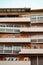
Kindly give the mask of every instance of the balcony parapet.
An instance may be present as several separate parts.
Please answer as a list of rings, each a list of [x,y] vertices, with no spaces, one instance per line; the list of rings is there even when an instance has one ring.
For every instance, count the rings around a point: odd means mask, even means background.
[[[21,49],[21,53],[20,51],[19,54],[43,54],[43,49]]]
[[[0,38],[0,42],[30,42],[30,38]]]
[[[0,61],[0,65],[31,65],[31,61]]]
[[[5,18],[0,18],[0,22],[30,22],[30,18],[13,18],[15,17],[11,18],[12,17],[8,18],[9,17]]]

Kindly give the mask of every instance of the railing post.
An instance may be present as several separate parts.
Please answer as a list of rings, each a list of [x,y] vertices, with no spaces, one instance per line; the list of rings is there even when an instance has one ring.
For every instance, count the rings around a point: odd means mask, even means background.
[[[13,53],[13,44],[12,46],[12,55]]]

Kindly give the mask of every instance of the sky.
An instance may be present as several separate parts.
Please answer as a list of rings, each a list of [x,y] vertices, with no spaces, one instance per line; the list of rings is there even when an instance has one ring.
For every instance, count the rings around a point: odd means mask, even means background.
[[[0,0],[0,8],[25,8],[38,9],[42,9],[43,7],[43,0]]]

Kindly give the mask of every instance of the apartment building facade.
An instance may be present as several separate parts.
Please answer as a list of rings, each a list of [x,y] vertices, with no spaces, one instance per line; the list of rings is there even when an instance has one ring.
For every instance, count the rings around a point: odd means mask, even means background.
[[[4,64],[9,65],[7,64],[12,65],[43,65],[43,9],[32,10],[29,8],[0,8],[0,65],[6,65]]]

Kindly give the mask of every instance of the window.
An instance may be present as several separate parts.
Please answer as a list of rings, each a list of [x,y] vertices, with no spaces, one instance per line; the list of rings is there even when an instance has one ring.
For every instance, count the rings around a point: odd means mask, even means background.
[[[13,27],[13,25],[6,25],[6,27]]]
[[[22,46],[22,49],[26,49],[26,46]]]
[[[0,28],[0,32],[5,32],[5,29]]]
[[[5,25],[1,24],[0,23],[0,27],[5,27]]]
[[[43,20],[43,16],[38,16],[37,19],[39,20]]]
[[[12,47],[8,46],[7,47],[6,45],[5,50],[12,50]]]
[[[37,20],[35,19],[39,20],[43,20],[43,15],[32,15],[31,18],[31,20]]]
[[[43,39],[38,39],[38,42],[43,42]]]
[[[13,50],[17,50],[16,51],[20,50],[20,46],[13,46]]]
[[[3,46],[0,46],[0,50],[3,50]]]
[[[20,29],[14,29],[14,32],[20,32]]]
[[[31,16],[31,20],[36,20],[36,16],[32,15],[34,16]]]
[[[6,32],[13,32],[13,29],[6,29]]]
[[[14,27],[21,27],[21,25],[14,25]]]
[[[38,41],[36,40],[38,39],[32,39],[31,42],[33,42],[33,43]]]

